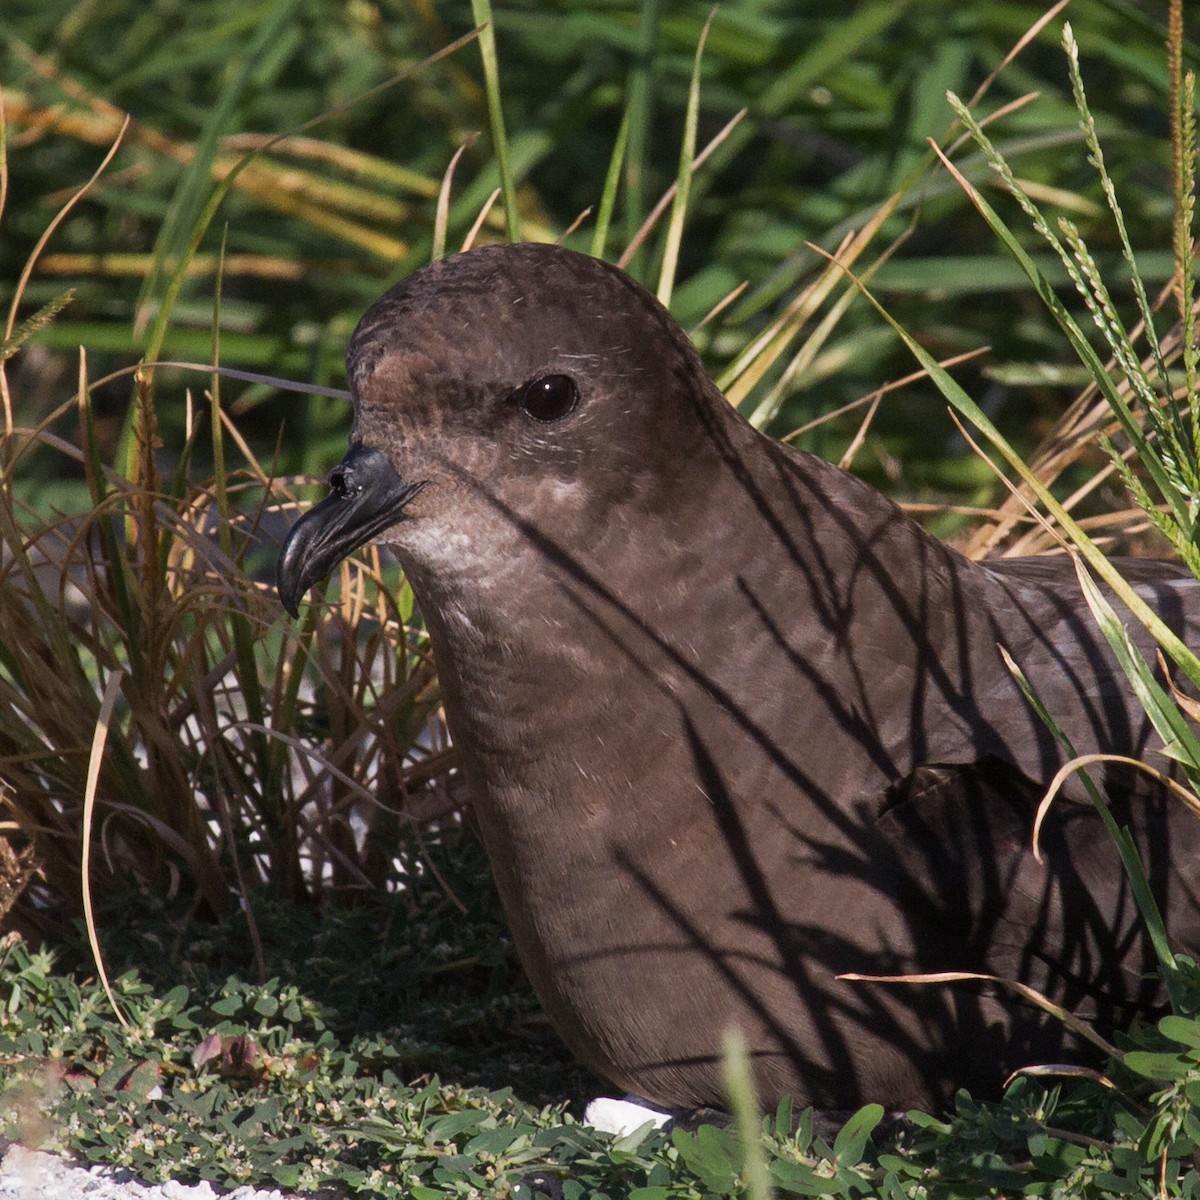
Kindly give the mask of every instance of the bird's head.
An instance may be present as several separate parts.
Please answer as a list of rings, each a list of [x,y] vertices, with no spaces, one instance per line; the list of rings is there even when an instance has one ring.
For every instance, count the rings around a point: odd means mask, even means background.
[[[639,514],[676,508],[703,483],[696,476],[720,401],[685,335],[651,295],[614,266],[553,245],[523,244],[481,248],[434,263],[395,286],[366,313],[351,339],[346,359],[356,409],[349,453],[330,475],[331,492],[293,527],[280,558],[278,583],[283,604],[294,614],[304,593],[351,551],[372,541],[391,545],[406,563],[434,576],[442,569],[485,570],[528,534],[577,545],[611,532],[615,522],[634,523]]]

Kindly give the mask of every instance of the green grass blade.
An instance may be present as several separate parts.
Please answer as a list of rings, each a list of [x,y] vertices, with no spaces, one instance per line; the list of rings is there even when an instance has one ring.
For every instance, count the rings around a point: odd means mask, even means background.
[[[1168,378],[1149,300],[1135,260],[1123,212],[1117,198],[1114,184],[1108,172],[1102,148],[1083,84],[1079,60],[1079,49],[1070,23],[1066,22],[1063,29],[1063,44],[1066,51],[1073,95],[1091,162],[1098,174],[1109,210],[1113,217],[1137,301],[1138,308],[1159,374],[1165,389]]]
[[[485,87],[493,145],[499,171],[501,192],[505,208],[507,234],[510,242],[520,241],[519,216],[515,184],[509,158],[509,149],[502,111],[498,63],[495,39],[495,25],[490,0],[471,0],[473,19],[480,28],[479,41],[485,79]]]
[[[238,62],[234,63],[225,85],[205,121],[195,145],[193,155],[184,169],[155,243],[153,260],[135,307],[141,321],[152,298],[161,286],[166,263],[177,258],[184,252],[188,237],[204,207],[204,190],[208,187],[221,140],[229,131],[244,96],[253,85],[264,54],[294,16],[299,0],[277,0],[262,15],[251,40]]]
[[[1178,974],[1179,967],[1170,945],[1161,912],[1151,890],[1135,844],[1129,831],[1118,826],[1104,797],[1085,768],[1078,773],[1117,850],[1158,961],[1164,982],[1171,997],[1172,1009],[1178,1012],[1180,1005]],[[1027,701],[1063,748],[1069,759],[1079,757],[1073,745],[1019,666],[1002,646],[1001,653]]]
[[[1100,358],[1045,278],[995,211],[938,149],[939,156],[1009,253],[1021,268],[1087,368],[1162,497],[1171,507],[1177,523],[1183,528],[1189,525],[1186,502],[1166,472],[1160,459]],[[966,107],[953,95],[949,101],[972,136],[1030,219],[1036,229],[1058,255],[1077,290],[1091,308],[1095,300],[1076,260],[1050,228],[1041,212],[1016,181],[1008,165]]]
[[[696,48],[689,88],[684,130],[680,151],[675,194],[667,229],[657,294],[660,303],[669,308],[674,285],[692,178],[692,169],[695,153],[699,106],[701,67],[704,47],[716,12],[715,8],[710,13],[703,28]]]
[[[803,108],[812,87],[833,75],[901,20],[912,6],[909,0],[882,0],[858,6],[828,26],[829,31],[821,36],[761,93],[754,105],[756,120],[745,123],[727,139],[713,164],[714,175],[719,172],[750,143],[762,128],[761,119],[781,118]],[[869,213],[855,215],[827,234],[830,244],[836,244],[847,231],[858,227]],[[904,191],[929,168],[928,160],[911,170],[900,190]],[[739,308],[738,319],[743,315],[745,308]]]
[[[1184,766],[1193,791],[1200,787],[1200,740],[1177,705],[1158,682],[1144,656],[1132,641],[1127,630],[1106,598],[1097,587],[1090,575],[1077,560],[1077,570],[1083,592],[1094,617],[1120,664],[1140,704],[1164,743],[1163,752]]]
[[[1120,394],[1105,366],[1079,327],[1024,249],[978,190],[965,179],[939,150],[939,156],[1009,253],[1019,265],[1089,371],[1162,496],[1172,503],[1177,519],[1183,525],[1186,515],[1181,500],[1125,400]],[[1040,211],[1016,181],[1003,158],[969,111],[956,96],[949,96],[951,105],[1039,232],[1057,253],[1078,291],[1087,298],[1090,293],[1074,259],[1049,227]]]
[[[603,257],[627,150],[631,125],[632,109],[627,104],[613,147],[598,210],[590,251],[593,257]]]
[[[189,240],[170,280],[148,341],[146,360],[152,362],[159,358],[168,325],[189,266],[220,205],[238,177],[252,161],[289,137],[308,131],[322,122],[343,112],[354,105],[380,94],[406,80],[422,69],[452,55],[478,36],[478,30],[472,30],[440,50],[401,71],[374,87],[263,143],[244,155],[218,183],[194,226]]]
[[[1188,499],[1195,491],[1196,473],[1193,466],[1194,452],[1189,446],[1180,413],[1173,405],[1164,407],[1157,396],[1116,307],[1098,265],[1073,222],[1061,217],[1058,224],[1075,263],[1086,306],[1107,344],[1112,357],[1123,374],[1138,402],[1148,431],[1146,443],[1155,458],[1155,464],[1170,483],[1166,498],[1177,511],[1186,511]],[[1119,461],[1118,452],[1110,448],[1110,456]]]
[[[882,34],[903,17],[910,5],[907,0],[884,0],[859,6],[829,27],[829,31],[817,41],[762,93],[758,107],[760,112],[769,116],[778,116],[791,110],[805,98],[809,90],[837,66],[853,59],[866,44]],[[747,140],[752,133],[748,128],[743,135]]]
[[[661,0],[641,0],[639,16],[636,54],[628,85],[627,109],[630,123],[629,142],[625,166],[625,241],[628,246],[636,237],[645,217],[646,205],[646,172],[651,153],[655,47],[659,36]],[[642,262],[639,253],[626,265],[631,274],[640,278]]]
[[[743,1155],[743,1178],[747,1200],[769,1200],[772,1195],[761,1137],[761,1119],[752,1074],[748,1049],[744,1034],[739,1029],[731,1028],[724,1034],[722,1066],[724,1082]]]

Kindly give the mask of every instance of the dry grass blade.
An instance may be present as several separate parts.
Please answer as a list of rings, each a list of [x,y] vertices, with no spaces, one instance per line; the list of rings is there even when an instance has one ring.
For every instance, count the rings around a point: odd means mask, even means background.
[[[1052,540],[1058,549],[1069,552],[1070,544],[1065,536],[1037,506],[1031,497],[1021,490],[1018,484],[1011,480],[989,456],[969,430],[956,411],[950,410],[950,417],[960,435],[979,460],[983,462],[1009,492],[1011,498],[1019,503],[1025,515]],[[1002,646],[1001,651],[1011,668],[1012,664]],[[967,557],[977,557],[968,551]]]
[[[1084,1079],[1109,1089],[1115,1090],[1116,1086],[1108,1077],[1096,1070],[1074,1064],[1049,1063],[1025,1066],[1017,1069],[1005,1081],[1005,1088],[1018,1077],[1025,1076],[1041,1078],[1054,1077]],[[1107,1145],[1092,1139],[1084,1139],[1082,1135],[1074,1134],[1075,1138],[1081,1140],[1081,1144]]]
[[[437,197],[440,182],[382,158],[316,139],[291,134],[282,144],[276,135],[241,133],[222,139],[222,152],[212,161],[211,178],[218,183],[230,176],[248,151],[264,158],[241,171],[232,181],[233,190],[275,211],[295,217],[355,247],[392,255],[398,239],[380,236],[379,224],[410,224],[419,208],[414,203],[396,197],[397,190],[417,197],[422,204]],[[124,114],[55,70],[54,65],[35,58],[31,65],[84,107],[82,111],[36,107],[19,93],[9,99],[13,124],[36,136],[52,131],[88,144],[109,145],[121,123]],[[130,124],[126,142],[184,167],[194,160],[196,147],[135,121]],[[151,255],[54,256],[54,270],[95,269],[141,276],[146,274]],[[239,255],[230,259],[229,273],[252,272],[278,278],[284,269],[281,263],[267,263],[268,256]],[[353,185],[295,165],[272,161],[283,156],[324,163],[368,181],[373,186]],[[551,240],[554,230],[536,219],[524,218],[523,225],[534,240]],[[497,230],[504,229],[504,215],[492,213],[488,225]],[[348,272],[362,270],[355,260],[344,260],[336,268]],[[196,256],[204,266],[187,270],[211,269],[212,257]],[[368,220],[350,220],[355,214]],[[304,265],[292,263],[293,271]]]
[[[969,106],[973,107],[982,100],[997,78],[1042,31],[1053,20],[1068,6],[1070,0],[1059,0],[1033,23],[1019,39],[997,67],[985,78],[969,101]]]
[[[1041,863],[1040,834],[1042,825],[1052,803],[1068,778],[1076,772],[1090,765],[1101,763],[1114,763],[1132,767],[1146,775],[1178,797],[1196,816],[1200,817],[1200,798],[1165,773],[1140,760],[1127,756],[1103,753],[1092,753],[1077,756],[1063,765],[1055,775],[1040,803],[1034,821],[1032,837],[1032,848],[1035,859]]]
[[[7,139],[7,126],[5,96],[2,86],[0,89],[0,219],[2,221],[7,202],[8,186]]]
[[[732,304],[738,300],[746,291],[748,286],[748,281],[743,281],[733,288],[729,293],[716,303],[690,331],[690,335],[693,336],[714,320]]]
[[[1067,26],[1064,33],[1077,107],[1091,162],[1100,178],[1138,304],[1138,323],[1126,332],[1088,250],[1071,224],[1060,218],[1057,234],[969,110],[951,95],[950,100],[982,152],[1020,205],[1030,225],[1055,252],[1104,335],[1110,358],[1102,360],[999,216],[935,144],[934,152],[1023,270],[1077,352],[1093,381],[1067,412],[1028,466],[1034,479],[1025,479],[1022,490],[1049,486],[1097,437],[1108,447],[1117,430],[1138,455],[1140,466],[1169,512],[1160,515],[1114,448],[1111,456],[1127,487],[1155,524],[1186,560],[1191,543],[1176,538],[1170,530],[1187,519],[1168,462],[1146,441],[1148,429],[1161,441],[1164,430],[1179,428],[1168,403],[1153,395],[1149,380],[1155,376],[1166,380],[1167,365],[1181,353],[1178,327],[1159,342],[1152,320],[1173,290],[1169,282],[1153,305],[1149,303],[1136,265],[1112,182],[1105,170],[1103,156],[1078,71],[1078,50]],[[979,557],[997,546],[1010,527],[1004,523],[978,532],[967,553]],[[1150,348],[1139,356],[1133,345],[1143,340]],[[1004,507],[1010,519],[1019,509],[1012,501]]]
[[[1020,982],[985,973],[948,971],[899,975],[873,975],[854,973],[841,974],[836,977],[840,980],[873,983],[915,985],[930,985],[960,982],[981,982],[995,984],[1013,992],[1059,1020],[1074,1033],[1088,1041],[1109,1057],[1120,1060],[1121,1052],[1097,1033],[1089,1023],[1063,1008],[1036,990]]]
[[[1004,546],[1002,557],[1032,556],[1070,550],[1069,541],[1055,523],[1037,508],[1028,492],[1009,479],[987,455],[957,415],[951,411],[951,419],[973,453],[986,464],[1009,493],[1008,502],[994,508],[976,510],[985,520],[977,525],[961,551],[968,557],[979,558],[991,548],[977,545],[975,534],[981,527],[991,528],[1003,523],[1011,534],[1020,524],[1028,527]],[[1089,532],[1095,542],[1111,548],[1149,530],[1149,524],[1141,507],[1124,508],[1116,509],[1077,519],[1078,527]],[[1109,463],[1062,501],[1062,509],[1070,514],[1082,500],[1114,473]],[[1014,513],[1007,504],[1018,506]]]
[[[129,125],[129,118],[126,118],[106,154],[92,175],[63,206],[47,226],[31,252],[17,281],[4,330],[4,341],[11,337],[25,289],[44,247],[71,211],[89,192],[114,158],[121,145]],[[11,413],[6,415],[11,429]]]
[[[314,761],[322,769],[354,794],[356,798],[369,805],[384,807],[373,792],[350,775],[340,770],[331,763],[328,750],[314,748],[301,737],[275,728],[250,721],[243,720],[229,723],[225,728],[227,732],[244,729],[259,733],[271,739],[282,743]]]
[[[211,364],[174,360],[159,360],[149,363],[141,363],[112,372],[92,382],[88,390],[92,392],[110,382],[128,376],[165,368],[192,370],[250,383],[267,385],[283,391],[349,401],[353,398],[349,391],[305,383],[274,376]]]
[[[618,260],[618,264],[623,270],[627,267],[668,208],[675,200],[678,185],[673,183],[666,190],[635,234]],[[695,158],[691,165],[691,174],[695,174],[747,115],[749,109],[743,108],[737,112]]]
[[[0,222],[2,222],[7,200],[8,186],[7,132],[6,100],[3,88],[0,86]],[[12,428],[12,402],[4,363],[0,360],[0,403],[5,415],[6,428]]]
[[[820,353],[858,294],[848,285],[794,354],[777,381],[751,412],[749,419],[757,428],[764,428],[777,416],[785,400],[802,387],[807,373],[811,371]],[[760,361],[753,366],[747,377],[756,383],[799,333],[808,318],[829,294],[830,288],[819,279],[808,297],[807,312],[803,305],[796,310],[795,317],[767,347]],[[911,222],[864,271],[863,278],[868,279],[888,261],[910,236],[914,226]],[[856,254],[862,251],[853,249],[854,238],[849,236],[839,249],[839,254]],[[868,223],[867,230],[878,228],[873,221]],[[862,240],[860,245],[863,250],[869,242]]]
[[[718,383],[733,403],[740,406],[796,337],[805,323],[826,300],[836,283],[837,273],[827,266],[818,278],[799,293],[773,325],[739,356]],[[853,288],[849,288],[796,355],[781,380],[759,403],[750,420],[759,427],[766,425],[778,412],[788,388],[799,378],[835,325],[853,297]],[[908,193],[912,184],[924,171],[917,172],[882,205],[863,229],[855,234],[847,234],[835,253],[834,259],[848,266],[854,264]],[[1061,0],[1051,13],[1038,20],[1019,40],[1006,57],[1006,64],[1020,53],[1064,4]],[[893,254],[908,232],[901,234],[866,273],[866,278]],[[1006,106],[1004,112],[1012,112],[1030,102],[1034,95],[1026,95]],[[977,90],[973,103],[983,97],[995,79],[994,74]],[[810,243],[809,248],[828,260],[828,253]]]
[[[294,895],[331,888],[395,885],[394,860],[372,848],[381,836],[392,847],[415,841],[411,820],[457,821],[454,810],[422,802],[412,812],[381,797],[411,790],[421,797],[454,766],[452,756],[431,754],[428,730],[439,701],[426,653],[401,624],[393,599],[381,599],[379,570],[356,578],[357,603],[349,616],[339,607],[315,615],[319,636],[309,653],[303,632],[284,631],[282,647],[267,643],[279,607],[260,578],[264,515],[288,503],[272,472],[257,461],[223,406],[211,412],[245,463],[236,472],[202,483],[181,475],[170,494],[155,491],[151,413],[139,465],[140,484],[103,462],[97,451],[85,361],[81,355],[77,403],[82,439],[76,446],[46,428],[15,431],[0,488],[0,622],[10,634],[0,652],[0,776],[7,785],[3,801],[19,842],[35,849],[44,872],[17,915],[49,929],[81,902],[78,883],[84,836],[81,796],[88,794],[89,880],[98,897],[134,883],[159,893],[183,887],[218,914],[269,879]],[[31,448],[79,463],[94,503],[89,515],[50,523],[20,502],[12,469]],[[109,726],[104,756],[88,758],[96,727],[97,679],[109,678],[122,671],[125,718]],[[386,816],[383,833],[361,842],[347,831],[381,823],[366,813]],[[359,616],[376,631],[365,639],[348,621]],[[251,717],[250,690],[258,689],[262,717]],[[246,629],[246,645],[235,644],[238,625]],[[302,748],[284,744],[294,734]]]
[[[881,389],[876,391],[853,437],[838,462],[839,469],[850,470],[854,460],[865,441],[871,424],[877,412],[885,392]]]
[[[127,117],[107,152],[94,173],[61,208],[46,228],[30,253],[16,284],[1,342],[8,342],[11,337],[26,286],[44,247],[70,212],[95,184],[117,153],[129,124]],[[14,419],[10,394],[0,364],[0,400],[4,408],[4,430],[10,440],[14,427]],[[6,184],[7,174],[5,169],[1,174]],[[3,129],[0,129],[0,141],[3,141]]]
[[[252,253],[229,254],[220,263],[216,254],[197,253],[187,267],[188,278],[214,276],[219,265],[225,277],[240,276],[253,279],[295,282],[304,279],[309,272],[316,269],[331,276],[349,276],[361,273],[363,264],[350,258],[303,260],[279,255]],[[106,252],[102,253],[49,253],[42,256],[39,265],[39,276],[64,275],[69,276],[92,275],[114,278],[143,278],[153,266],[153,256],[147,253],[131,252]]]
[[[562,232],[555,240],[555,244],[562,245],[566,239],[576,232],[588,219],[591,215],[593,211],[593,206],[588,206],[582,210]]]
[[[1180,690],[1175,683],[1165,658],[1159,649],[1156,654],[1159,667],[1169,686],[1172,697],[1184,713],[1194,722],[1200,722],[1200,701]]]
[[[465,151],[477,135],[472,134],[458,149],[452,157],[443,176],[438,194],[435,215],[431,261],[435,261],[444,256],[449,214],[451,188],[455,171]]]
[[[113,713],[125,674],[119,669],[113,671],[108,678],[102,697],[89,759],[86,785],[83,800],[83,836],[81,870],[81,880],[83,908],[89,943],[99,978],[110,1003],[122,1027],[131,1028],[110,986],[101,951],[93,912],[90,875],[93,815],[102,759]]]
[[[377,181],[391,191],[399,188],[425,200],[436,198],[439,188],[437,180],[393,162],[349,147],[340,143],[294,135],[282,143],[273,143],[273,135],[249,132],[242,132],[222,138],[221,146],[232,153],[241,154],[247,151],[261,151],[271,142],[270,153],[277,156],[325,163],[348,175]]]
[[[791,441],[830,421],[838,418],[863,406],[871,405],[877,397],[910,385],[928,376],[928,372],[922,369],[892,381],[878,389],[847,404],[823,414],[786,434],[781,440]],[[939,361],[939,365],[946,370],[988,353],[988,347],[981,347]],[[994,511],[971,508],[970,512],[989,512]]]
[[[488,197],[463,241],[460,250],[464,252],[472,248],[488,217],[494,205],[501,195],[501,189],[497,188]]]
[[[907,331],[847,267],[845,273],[929,373],[937,387],[959,413],[981,431],[1018,476],[1033,490],[1038,501],[1056,521],[1086,564],[1196,685],[1200,687],[1200,659],[1152,606],[1129,582],[1055,497],[1037,478],[988,416],[912,335]],[[1072,344],[1089,365],[1096,363],[1095,355],[1068,316],[1063,323],[1072,336]],[[980,194],[947,162],[947,169],[956,174],[978,208],[991,223],[999,220]],[[1061,303],[1045,288],[1041,293],[1048,304],[1061,309]],[[1147,889],[1138,902],[1145,912],[1154,902]],[[1079,575],[1086,592],[1093,585],[1085,572]],[[1162,951],[1164,964],[1170,956],[1164,941],[1155,946]],[[1137,871],[1136,854],[1130,853],[1129,870]],[[1027,256],[1013,243],[1014,253],[1027,263]],[[1097,590],[1093,610],[1105,601]]]
[[[829,262],[815,281],[806,286],[787,306],[783,312],[735,361],[718,382],[730,402],[737,406],[748,396],[797,336],[800,330],[832,292],[842,277],[840,270]],[[898,191],[880,207],[863,229],[856,233],[847,234],[838,247],[837,259],[849,265],[857,261],[900,202],[902,194]]]

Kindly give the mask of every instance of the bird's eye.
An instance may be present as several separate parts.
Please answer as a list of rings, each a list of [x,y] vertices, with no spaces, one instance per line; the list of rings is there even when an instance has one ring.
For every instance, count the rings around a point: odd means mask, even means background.
[[[540,377],[521,386],[514,394],[514,398],[522,410],[537,421],[547,423],[560,420],[573,411],[579,400],[578,388],[573,378],[559,373]]]

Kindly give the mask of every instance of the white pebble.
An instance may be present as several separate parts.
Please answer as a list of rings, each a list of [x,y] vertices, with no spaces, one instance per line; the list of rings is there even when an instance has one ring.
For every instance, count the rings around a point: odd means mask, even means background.
[[[590,1102],[585,1109],[584,1122],[598,1130],[620,1136],[625,1136],[649,1122],[659,1128],[672,1118],[672,1113],[651,1106],[636,1096],[620,1099],[601,1097]]]

